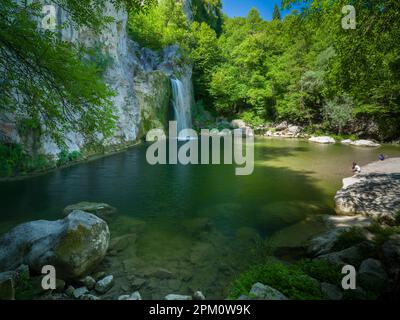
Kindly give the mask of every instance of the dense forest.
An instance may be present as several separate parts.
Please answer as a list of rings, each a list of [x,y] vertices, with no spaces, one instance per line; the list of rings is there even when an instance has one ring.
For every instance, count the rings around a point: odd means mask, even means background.
[[[396,0],[379,0],[375,1],[357,0],[350,1],[355,9],[355,28],[343,28],[342,21],[350,13],[342,9],[350,3],[346,0],[283,1],[281,8],[275,7],[272,21],[264,21],[256,8],[251,9],[245,17],[230,18],[223,14],[221,0],[193,0],[189,1],[163,0],[112,0],[117,8],[124,8],[129,13],[128,30],[130,38],[141,46],[158,51],[170,45],[179,45],[183,63],[192,65],[196,104],[194,123],[199,127],[217,126],[235,118],[241,118],[254,127],[276,124],[283,121],[303,126],[307,132],[315,134],[322,133],[350,136],[361,132],[362,136],[383,141],[398,141],[400,129],[400,49],[397,42],[400,37],[400,3]],[[62,41],[59,34],[65,25],[57,26],[56,32],[37,27],[43,15],[41,3],[22,3],[12,0],[2,0],[0,7],[0,68],[1,72],[0,91],[1,117],[10,114],[17,123],[19,132],[36,132],[39,136],[44,125],[53,140],[62,146],[66,132],[78,132],[88,138],[99,133],[104,137],[111,136],[116,124],[111,98],[115,94],[104,81],[102,74],[111,62],[101,48],[94,47],[88,48],[77,42]],[[87,0],[83,1],[55,0],[55,4],[67,12],[74,27],[89,29],[96,36],[110,20],[106,13],[107,0]],[[0,144],[0,153],[3,159],[14,158],[6,168],[13,167],[24,156],[21,147]],[[293,4],[302,5],[302,10],[293,10],[285,17],[279,12],[283,9],[290,10]]]
[[[302,12],[295,10],[282,20],[277,6],[274,12],[273,21],[264,21],[257,10],[253,9],[244,17],[231,18],[222,15],[221,0],[192,1],[194,23],[186,21],[178,2],[171,0],[162,0],[158,6],[145,13],[131,14],[130,24],[132,37],[143,45],[155,49],[178,42],[186,56],[194,65],[194,83],[198,105],[226,118],[239,117],[256,126],[264,123],[284,120],[308,126],[312,130],[343,134],[349,134],[363,126],[369,126],[367,133],[376,138],[387,140],[397,139],[400,131],[398,123],[400,113],[399,100],[400,53],[397,42],[400,37],[399,12],[400,3],[396,0],[366,1],[362,0],[350,1],[356,10],[356,29],[346,29],[342,27],[342,20],[349,13],[341,9],[350,2],[342,0],[284,1],[283,8],[290,8],[293,3],[305,3]]]

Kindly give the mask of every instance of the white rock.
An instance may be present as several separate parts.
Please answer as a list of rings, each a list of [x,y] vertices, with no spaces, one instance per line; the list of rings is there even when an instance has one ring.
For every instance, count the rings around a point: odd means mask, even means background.
[[[193,296],[193,299],[196,300],[206,300],[205,296],[204,295],[201,291],[196,291]]]
[[[113,275],[109,275],[102,279],[97,282],[95,288],[96,291],[102,294],[106,293],[107,291],[111,289],[114,284],[114,279]]]
[[[358,141],[353,141],[350,143],[352,146],[367,147],[378,147],[381,145],[379,144],[369,140],[356,140]]]
[[[192,297],[187,295],[172,294],[169,294],[163,299],[168,300],[192,300]]]
[[[118,300],[142,300],[142,298],[139,292],[137,291],[134,292],[130,295],[122,295],[118,297]]]
[[[312,137],[308,140],[311,142],[323,144],[332,144],[336,142],[332,137],[326,136],[322,136],[320,137]]]
[[[73,291],[73,297],[77,299],[81,298],[81,297],[89,292],[89,290],[85,287],[81,287],[76,289]]]
[[[239,129],[246,128],[247,126],[247,125],[244,120],[238,119],[234,119],[236,120],[232,120],[230,124],[233,129]]]
[[[250,297],[254,297],[258,299],[265,300],[288,300],[287,297],[277,290],[269,286],[265,285],[261,283],[255,283],[252,287],[249,293]]]

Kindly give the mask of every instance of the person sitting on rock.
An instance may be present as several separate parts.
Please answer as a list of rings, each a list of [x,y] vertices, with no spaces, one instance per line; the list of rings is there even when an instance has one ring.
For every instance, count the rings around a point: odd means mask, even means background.
[[[385,156],[382,154],[380,154],[379,159],[380,161],[384,161],[385,160]]]
[[[361,167],[355,162],[353,162],[352,171],[356,173],[360,173],[361,171]]]

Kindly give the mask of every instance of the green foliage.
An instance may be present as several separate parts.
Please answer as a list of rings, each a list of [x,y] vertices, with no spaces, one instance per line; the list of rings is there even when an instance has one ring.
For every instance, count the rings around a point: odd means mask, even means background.
[[[71,162],[74,162],[80,159],[81,157],[81,153],[78,151],[69,152],[65,150],[63,150],[59,153],[58,158],[57,165],[60,166],[64,165]]]
[[[42,155],[29,155],[25,153],[21,145],[14,145],[16,144],[8,145],[0,144],[0,177],[8,177],[13,176],[19,174],[23,174],[41,171],[48,169],[54,166],[54,165],[46,156]]]
[[[275,20],[279,20],[280,22],[281,18],[281,17],[278,5],[276,4],[275,3],[272,19]]]
[[[324,299],[324,296],[318,286],[316,286],[314,281],[299,267],[295,265],[284,265],[283,263],[275,262],[267,262],[267,263],[260,265],[254,267],[240,275],[233,283],[230,289],[229,299],[237,299],[241,294],[248,295],[252,285],[257,282],[260,282],[270,286],[281,292],[290,299],[309,300]],[[307,266],[311,268],[312,261]],[[319,270],[318,267],[315,268]]]
[[[325,119],[330,126],[337,129],[339,135],[342,133],[343,129],[353,118],[353,109],[354,109],[352,100],[348,96],[344,96],[340,98],[336,97],[332,100],[327,101],[323,108],[323,114]]]
[[[13,175],[16,166],[21,163],[24,159],[25,157],[23,152],[23,148],[19,145],[4,145],[0,144],[0,176],[5,177]]]
[[[160,0],[158,4],[145,12],[130,12],[128,26],[128,31],[131,37],[141,45],[155,50],[159,50],[169,45],[180,44],[185,48],[185,39],[188,35],[188,23],[184,14],[181,2],[173,0]]]
[[[263,125],[265,122],[265,120],[261,117],[256,114],[252,111],[246,111],[241,114],[240,118],[243,120],[253,128]]]
[[[295,267],[301,270],[309,276],[321,282],[331,283],[335,285],[340,285],[343,276],[341,272],[341,267],[332,264],[325,260],[319,259],[321,260],[311,260],[305,259],[295,263]]]
[[[38,28],[36,20],[41,19],[41,7],[40,3],[25,4],[11,0],[5,0],[0,7],[0,14],[2,18],[0,24],[0,68],[2,72],[2,80],[0,84],[0,99],[1,111],[15,114],[17,122],[28,121],[38,126],[39,123],[46,127],[47,132],[58,144],[62,144],[64,133],[68,131],[79,131],[85,136],[92,136],[96,131],[108,136],[113,132],[115,122],[110,99],[113,93],[99,77],[106,66],[105,58],[99,59],[100,55],[94,55],[95,49],[87,49],[78,44],[63,41],[59,38],[58,33]],[[72,19],[72,24],[94,28],[93,32],[99,31],[109,20],[101,14],[96,15],[92,14],[104,10],[105,1],[98,0],[92,1],[87,0],[80,2],[65,0],[54,1],[70,12]],[[115,1],[116,4],[123,5],[136,1]],[[94,11],[87,10],[88,6]]]

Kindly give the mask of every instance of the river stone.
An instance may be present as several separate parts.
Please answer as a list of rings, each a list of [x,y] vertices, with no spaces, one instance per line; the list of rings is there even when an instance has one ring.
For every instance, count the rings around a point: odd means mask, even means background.
[[[65,208],[64,208],[63,212],[64,216],[66,216],[72,212],[76,210],[87,212],[93,214],[106,221],[110,221],[110,219],[114,216],[117,211],[116,208],[104,203],[86,202],[81,202],[79,203],[70,205]]]
[[[324,295],[330,300],[342,300],[343,296],[343,294],[340,289],[336,286],[328,283],[321,283],[321,290]]]
[[[193,296],[193,300],[206,300],[205,296],[204,295],[201,291],[196,291]]]
[[[57,276],[64,279],[75,279],[80,277],[94,268],[105,256],[109,243],[110,234],[107,224],[102,220],[94,215],[80,211],[74,211],[62,220],[52,221],[41,220],[25,223],[18,226],[13,229],[0,238],[0,270],[13,270],[21,264],[26,264],[35,271],[40,273],[43,265],[51,265],[56,268]]]
[[[366,147],[378,147],[381,145],[379,144],[369,140],[357,140],[356,141],[352,141],[349,143],[353,146]]]
[[[118,253],[124,250],[130,246],[134,246],[137,238],[137,234],[128,234],[121,236],[111,239],[110,246],[110,250],[114,251]]]
[[[355,266],[359,266],[364,259],[366,253],[371,252],[373,249],[372,245],[367,242],[364,242],[359,244],[345,249],[341,251],[328,253],[328,254],[321,255],[314,259],[320,259],[325,260],[333,264],[341,266],[348,264]]]
[[[168,300],[192,300],[192,297],[187,295],[172,294],[169,294],[163,299]]]
[[[249,294],[250,296],[260,300],[288,300],[287,297],[277,290],[269,286],[265,285],[261,283],[255,283],[252,287]]]
[[[14,300],[15,298],[15,282],[14,277],[15,279],[15,274],[16,273],[8,271],[10,272],[4,272],[0,273],[0,300]]]
[[[142,298],[139,292],[137,291],[134,292],[130,295],[122,295],[118,297],[118,300],[142,300]]]
[[[313,137],[309,138],[309,141],[312,142],[322,144],[333,144],[337,141],[331,137],[327,136],[323,136],[319,137]]]
[[[373,222],[373,220],[367,217],[361,216],[341,216],[323,215],[323,222],[329,230],[324,233],[316,237],[312,238],[309,242],[308,247],[308,253],[315,256],[321,255],[329,253],[332,249],[340,234],[353,228],[363,228],[371,226]]]
[[[78,299],[85,294],[86,294],[90,291],[85,287],[81,287],[76,289],[73,291],[73,297],[76,299]]]
[[[367,259],[362,262],[358,272],[358,279],[361,286],[367,289],[374,291],[380,291],[384,289],[387,283],[388,278],[386,273],[381,262],[375,259]]]
[[[80,298],[80,300],[92,300],[92,301],[96,300],[100,300],[100,298],[94,295],[90,294],[83,294]]]
[[[103,294],[110,290],[114,284],[114,277],[111,275],[108,276],[100,280],[96,283],[95,290],[100,293]]]
[[[96,285],[96,281],[93,277],[89,276],[87,276],[79,281],[81,282],[81,283],[90,290],[94,289],[95,285]]]

